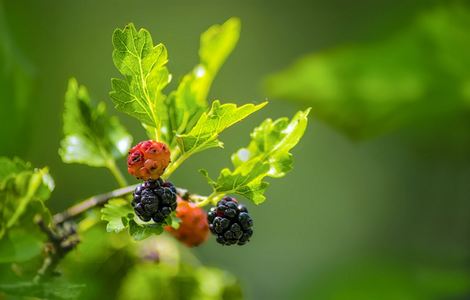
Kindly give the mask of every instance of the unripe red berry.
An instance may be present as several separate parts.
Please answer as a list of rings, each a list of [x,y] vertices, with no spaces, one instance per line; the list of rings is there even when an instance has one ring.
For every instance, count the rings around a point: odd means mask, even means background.
[[[208,239],[209,227],[206,212],[201,208],[198,207],[194,204],[184,200],[179,197],[178,196],[177,201],[176,217],[180,219],[181,221],[177,230],[170,226],[166,226],[165,230],[171,233],[176,238],[189,247],[194,247],[199,245]]]
[[[170,152],[168,146],[163,143],[150,140],[141,142],[132,148],[129,152],[127,163],[129,173],[139,179],[147,180],[152,179],[156,180],[161,176],[170,162]]]

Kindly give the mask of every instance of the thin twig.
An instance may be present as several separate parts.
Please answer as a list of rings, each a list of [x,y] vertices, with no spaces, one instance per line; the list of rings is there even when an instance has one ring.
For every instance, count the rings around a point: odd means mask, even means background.
[[[62,212],[54,215],[53,220],[55,224],[59,224],[65,221],[75,217],[94,207],[105,204],[109,199],[121,197],[129,194],[133,192],[137,185],[132,185],[126,187],[117,189],[109,192],[93,196],[86,199],[76,204]]]

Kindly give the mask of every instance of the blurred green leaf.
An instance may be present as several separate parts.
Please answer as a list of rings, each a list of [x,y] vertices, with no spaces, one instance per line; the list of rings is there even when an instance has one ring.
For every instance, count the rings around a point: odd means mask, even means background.
[[[167,116],[166,107],[164,102],[165,96],[162,91],[171,79],[168,70],[165,66],[168,60],[167,50],[163,44],[153,45],[152,37],[148,31],[144,29],[137,30],[132,23],[127,25],[124,29],[116,29],[113,34],[113,60],[116,67],[124,77],[124,79],[112,79],[112,91],[109,93],[117,109],[130,115],[136,118],[143,123],[153,128],[158,135],[161,130],[161,125],[167,122]],[[154,137],[158,140],[158,136]]]
[[[132,208],[129,203],[129,202],[123,199],[113,199],[107,202],[101,211],[102,215],[101,219],[108,222],[106,229],[109,232],[119,232],[127,228],[129,224],[129,215],[133,217],[134,213]]]
[[[64,126],[64,132],[65,136],[61,143],[61,147],[59,150],[62,160],[67,163],[79,163],[97,167],[109,167],[115,159],[120,158],[126,155],[132,141],[131,137],[120,123],[117,118],[108,116],[104,102],[100,102],[96,107],[92,106],[90,98],[86,89],[84,86],[79,86],[75,79],[70,79],[65,97]]]
[[[14,228],[9,230],[7,235],[2,239],[0,241],[0,263],[5,263],[14,262],[16,263],[26,261],[40,254],[43,248],[42,236],[38,236],[39,232],[35,231],[31,232],[31,231],[24,228]]]
[[[470,11],[462,5],[446,4],[429,10],[417,16],[415,21],[394,35],[373,43],[351,45],[309,55],[301,59],[288,69],[268,78],[266,87],[271,97],[309,103],[318,117],[334,127],[357,139],[364,139],[402,128],[407,128],[414,137],[421,136],[426,137],[435,142],[446,144],[443,140],[458,138],[470,144],[468,133],[470,126],[470,37]]]
[[[18,159],[11,160],[4,158],[0,158],[0,220],[0,239],[4,236],[8,229],[16,225],[22,215],[26,213],[28,209],[34,210],[35,212],[41,214],[48,222],[50,219],[50,214],[42,203],[49,198],[51,192],[54,188],[54,183],[46,168],[40,169],[32,169],[30,165]]]
[[[169,136],[167,140],[170,145],[173,145],[174,134],[184,134],[190,131],[192,127],[200,116],[207,108],[207,96],[214,78],[221,67],[238,42],[240,31],[240,21],[236,18],[231,18],[221,25],[214,25],[201,35],[199,52],[200,62],[192,71],[184,76],[176,91],[171,94],[167,102],[170,117],[169,118],[168,128],[165,130]]]
[[[222,147],[223,143],[217,139],[220,133],[227,128],[242,120],[254,112],[265,106],[267,102],[262,103],[258,105],[248,104],[238,107],[234,104],[222,104],[216,99],[212,104],[210,111],[202,114],[195,126],[187,134],[179,135],[177,137],[178,144],[181,151],[184,155],[188,156],[201,151],[214,147]]]
[[[10,159],[6,157],[0,157],[0,187],[4,186],[3,185],[2,183],[6,181],[11,177],[13,177],[17,174],[31,169],[31,164],[24,161],[16,157],[12,159]]]
[[[229,300],[242,299],[241,289],[235,278],[231,275],[223,271],[217,269],[200,267],[195,267],[188,265],[173,265],[161,263],[157,265],[151,264],[143,264],[135,266],[126,277],[120,289],[120,299],[129,299],[156,300],[160,299],[171,300],[186,299],[191,300]]]
[[[276,178],[284,176],[286,172],[292,169],[293,158],[289,151],[297,144],[303,135],[307,125],[307,119],[310,109],[305,111],[301,111],[296,114],[290,122],[287,118],[281,118],[275,121],[267,119],[250,134],[252,139],[247,148],[242,148],[232,155],[233,171],[227,168],[223,169],[216,181],[209,178],[207,171],[203,170],[202,173],[213,187],[216,193],[225,194],[233,193],[242,195],[251,200],[257,205],[265,201],[264,192],[268,185],[263,179],[267,176]]]
[[[355,300],[374,299],[393,300],[397,299],[404,300],[454,299],[467,299],[470,291],[470,274],[462,268],[441,268],[434,266],[418,265],[401,261],[381,261],[377,262],[361,261],[360,265],[341,267],[331,274],[323,276],[314,282],[305,283],[306,290],[299,289],[298,294],[303,294],[293,297],[297,299],[322,299],[341,300],[346,299]]]
[[[38,227],[34,221],[35,216],[40,216],[47,225],[51,220],[51,215],[44,203],[50,196],[51,191],[54,189],[54,183],[52,178],[49,174],[47,168],[39,169],[33,169],[30,164],[17,158],[11,159],[0,157],[0,263],[15,262],[20,262],[28,260],[40,254],[42,249],[42,241],[44,237],[39,231]]]
[[[86,287],[83,285],[70,283],[62,279],[57,279],[52,281],[39,284],[34,283],[30,282],[17,282],[9,284],[0,283],[0,291],[4,292],[8,295],[18,296],[23,298],[24,297],[30,298],[31,297],[43,299],[62,299],[66,300],[70,299],[78,299],[82,290]]]

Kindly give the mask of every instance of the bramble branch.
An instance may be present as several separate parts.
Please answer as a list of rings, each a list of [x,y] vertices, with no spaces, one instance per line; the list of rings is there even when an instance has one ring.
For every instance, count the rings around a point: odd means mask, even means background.
[[[60,224],[81,214],[97,206],[103,205],[111,199],[116,198],[123,197],[132,193],[138,185],[131,185],[126,187],[117,189],[109,192],[92,196],[72,206],[64,211],[60,213],[55,214],[53,217],[54,224]],[[207,197],[195,194],[190,193],[185,189],[177,188],[177,194],[183,199],[198,203],[205,201]]]

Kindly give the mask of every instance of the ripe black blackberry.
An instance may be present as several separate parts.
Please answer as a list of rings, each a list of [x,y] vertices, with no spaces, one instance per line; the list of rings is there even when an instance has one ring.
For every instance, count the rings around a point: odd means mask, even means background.
[[[208,213],[209,229],[210,227],[211,232],[217,236],[217,242],[223,245],[232,245],[234,244],[243,245],[248,242],[253,233],[252,227],[253,225],[253,219],[249,216],[247,208],[243,205],[238,203],[238,201],[234,198],[226,196],[218,202],[216,207],[212,207]]]
[[[139,218],[145,222],[152,220],[157,223],[163,223],[172,211],[176,210],[177,205],[176,196],[176,188],[168,181],[164,182],[161,178],[157,180],[148,180],[136,187],[133,195],[134,197],[132,203],[135,212]]]

